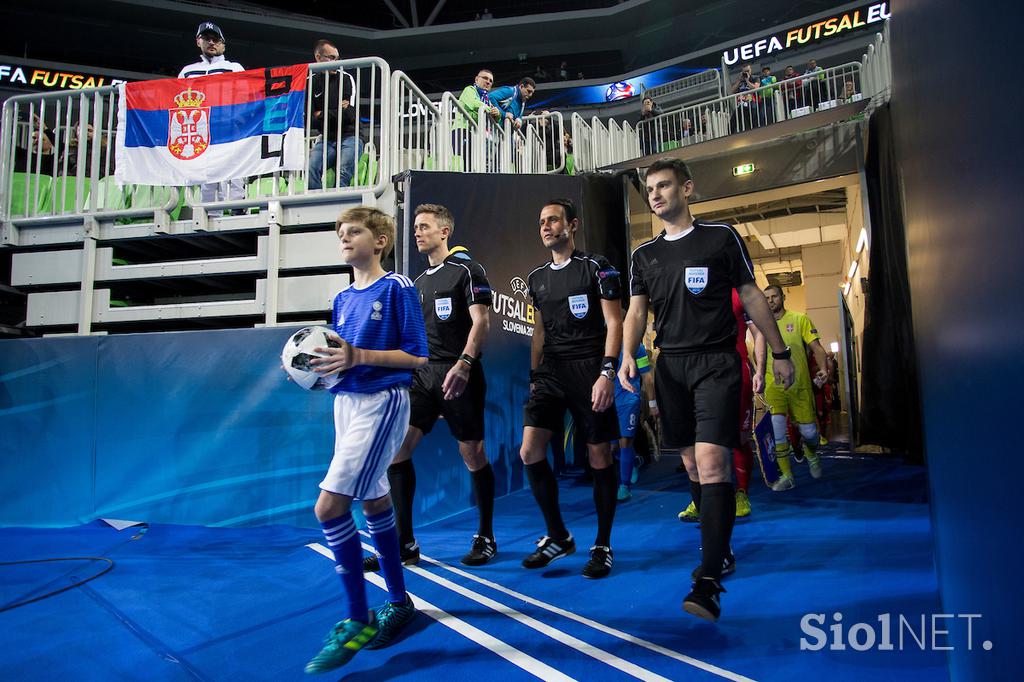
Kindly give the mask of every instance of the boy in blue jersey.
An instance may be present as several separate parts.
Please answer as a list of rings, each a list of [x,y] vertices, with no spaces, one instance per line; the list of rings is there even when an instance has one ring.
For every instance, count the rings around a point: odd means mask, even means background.
[[[375,208],[357,207],[342,213],[336,224],[342,259],[353,268],[353,283],[336,296],[333,307],[333,327],[341,341],[340,347],[315,349],[329,356],[311,361],[323,375],[343,374],[339,383],[330,390],[334,393],[335,451],[315,507],[348,599],[348,616],[329,631],[324,648],[304,667],[311,674],[329,671],[344,664],[362,648],[379,648],[389,643],[399,629],[416,614],[412,601],[406,593],[386,470],[405,437],[410,415],[409,392],[413,370],[426,364],[428,352],[423,319],[416,289],[407,277],[383,270],[381,263],[394,246],[396,233],[393,219]],[[368,528],[376,548],[389,595],[387,603],[369,611],[362,569],[362,549],[350,509],[353,500],[361,500]]]
[[[620,467],[620,482],[617,493],[617,501],[622,502],[631,499],[631,485],[636,482],[635,454],[633,444],[641,413],[641,382],[648,382],[650,378],[650,359],[642,342],[636,350],[635,356],[638,376],[629,379],[635,392],[626,391],[617,381],[615,391],[615,406],[618,417],[620,437],[617,442],[613,442],[613,452],[617,447]],[[652,411],[657,411],[656,402],[651,399],[650,404]],[[622,358],[620,351],[619,366],[621,366]]]

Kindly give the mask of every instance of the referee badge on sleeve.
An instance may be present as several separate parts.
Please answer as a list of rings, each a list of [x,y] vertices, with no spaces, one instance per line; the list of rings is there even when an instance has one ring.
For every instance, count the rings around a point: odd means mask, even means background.
[[[685,267],[685,284],[687,289],[690,293],[695,295],[699,294],[706,288],[708,281],[708,267]]]
[[[589,302],[587,294],[578,294],[576,295],[570,295],[568,298],[569,308],[573,315],[578,319],[582,319],[587,315],[589,308]]]
[[[435,313],[440,320],[445,321],[450,317],[453,308],[452,303],[452,297],[435,298]]]

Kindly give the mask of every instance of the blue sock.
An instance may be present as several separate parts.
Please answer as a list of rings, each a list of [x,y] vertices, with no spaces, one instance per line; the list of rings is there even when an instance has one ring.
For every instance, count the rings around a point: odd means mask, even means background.
[[[373,516],[366,516],[367,525],[378,554],[382,573],[389,593],[389,600],[395,604],[404,604],[406,600],[406,595],[403,570],[400,555],[400,548],[393,510],[390,508],[385,511]]]
[[[620,448],[619,454],[620,474],[620,484],[630,487],[635,456],[633,446],[625,448]]]
[[[364,582],[362,563],[362,548],[351,513],[347,513],[339,517],[320,523],[328,545],[334,554],[336,565],[335,570],[339,574],[349,602],[348,618],[366,624],[368,617],[368,605]]]

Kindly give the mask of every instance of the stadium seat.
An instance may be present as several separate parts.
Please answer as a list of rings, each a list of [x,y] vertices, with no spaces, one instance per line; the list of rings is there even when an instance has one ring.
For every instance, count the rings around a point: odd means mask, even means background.
[[[569,175],[576,175],[576,171],[574,162],[574,158],[573,154],[565,154],[565,173]]]
[[[100,179],[91,187],[84,201],[84,206],[89,207],[94,191],[97,196],[97,211],[112,211],[125,209],[129,207],[127,186],[118,186],[113,176]]]
[[[15,172],[12,176],[10,216],[15,217],[32,217],[46,214],[52,205],[53,178],[49,176]]]
[[[56,213],[74,213],[76,209],[76,198],[77,178],[62,176],[56,179],[52,193],[53,197],[53,202]],[[90,187],[90,179],[84,178],[84,196],[88,198]],[[87,208],[87,203],[82,205]]]

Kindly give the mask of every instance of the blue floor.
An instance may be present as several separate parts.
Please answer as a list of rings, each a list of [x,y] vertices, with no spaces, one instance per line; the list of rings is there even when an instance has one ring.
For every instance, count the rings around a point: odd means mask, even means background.
[[[751,494],[754,515],[737,523],[733,543],[739,570],[725,581],[722,619],[716,626],[693,618],[679,609],[698,555],[699,530],[675,519],[688,500],[683,477],[668,458],[644,470],[631,500],[618,507],[614,534],[615,564],[611,577],[593,582],[579,576],[596,528],[590,486],[575,477],[562,478],[561,501],[567,524],[579,542],[580,551],[545,570],[528,572],[518,564],[542,531],[540,516],[528,490],[497,500],[495,524],[500,553],[490,565],[469,571],[458,563],[476,526],[474,510],[418,530],[425,561],[407,573],[408,588],[424,608],[400,639],[387,649],[362,652],[330,679],[372,680],[437,678],[502,680],[551,679],[710,679],[948,680],[944,654],[922,651],[908,634],[896,651],[801,650],[801,618],[807,613],[826,613],[825,630],[839,611],[846,626],[860,621],[878,626],[878,614],[902,615],[909,621],[940,611],[923,470],[890,460],[832,458],[825,460],[826,479],[813,482],[799,464],[797,489],[773,494],[758,481]],[[137,528],[117,531],[98,523],[62,530],[0,528],[0,561],[63,556],[106,556],[117,563],[107,575],[54,597],[0,613],[0,679],[297,680],[327,629],[340,617],[341,587],[328,559],[305,545],[322,541],[317,532],[289,527],[234,529],[154,525],[140,535]],[[101,563],[81,561],[0,567],[0,607],[84,579],[102,569]],[[384,591],[368,582],[371,603],[383,601]]]

